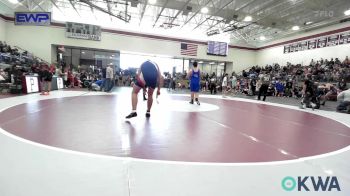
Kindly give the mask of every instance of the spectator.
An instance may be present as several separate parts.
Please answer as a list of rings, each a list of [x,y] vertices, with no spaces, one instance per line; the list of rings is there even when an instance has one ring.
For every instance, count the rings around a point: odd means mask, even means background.
[[[70,84],[68,78],[68,68],[65,68],[63,75],[63,79],[65,88],[68,88]]]
[[[105,88],[105,92],[110,92],[114,86],[113,80],[114,76],[113,72],[114,73],[112,66],[113,65],[109,65],[106,69],[106,82],[104,88]]]
[[[90,90],[96,91],[100,91],[101,89],[101,88],[103,81],[102,80],[98,80],[94,82],[91,84]]]
[[[244,70],[243,69],[242,75],[244,78],[248,77],[248,75],[246,71]]]
[[[45,64],[46,65],[42,65],[40,74],[41,74],[42,87],[42,91],[41,95],[49,95],[49,93],[51,89],[52,73],[51,74],[49,66]]]
[[[350,114],[350,89],[345,91],[344,91],[340,93],[337,97],[337,99],[340,103],[337,107],[337,109],[336,107],[337,112],[346,112]]]
[[[256,94],[256,90],[257,82],[255,78],[256,77],[252,77],[251,81],[250,82],[250,87],[252,95],[253,96],[257,95]]]
[[[314,97],[315,97],[314,85],[312,81],[308,80],[307,79],[304,83],[302,92],[304,96],[304,97],[301,103],[303,105],[299,108],[303,109],[307,107],[309,108],[310,106],[313,110],[316,106],[316,104],[312,102]]]
[[[345,59],[343,62],[344,65],[350,65],[350,61],[347,55]]]
[[[293,88],[293,84],[292,79],[291,79],[287,81],[285,88],[285,96],[288,97],[292,97],[293,95],[293,90],[292,92]]]
[[[343,91],[346,90],[347,90],[347,84],[344,78],[343,78],[339,81],[338,86],[339,90]]]
[[[316,64],[316,63],[313,58],[310,63],[310,66],[315,66]]]
[[[266,97],[269,85],[269,81],[265,80],[265,78],[261,78],[262,82],[261,80],[261,86],[259,90],[258,99],[259,101],[262,95],[263,97],[263,101],[267,100],[266,99]]]
[[[210,83],[209,86],[211,87],[209,87],[211,94],[216,94],[216,90],[217,92],[216,87],[217,78],[216,80],[216,75],[213,71],[213,73],[210,79]]]
[[[225,73],[222,81],[222,94],[223,98],[225,98],[227,94],[228,86],[228,75],[229,74]]]
[[[231,78],[231,84],[233,92],[235,92],[237,84],[237,77],[233,74]]]

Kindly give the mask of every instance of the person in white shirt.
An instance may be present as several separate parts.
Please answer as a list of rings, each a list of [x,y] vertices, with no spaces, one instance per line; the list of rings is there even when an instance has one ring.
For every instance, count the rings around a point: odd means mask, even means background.
[[[234,75],[233,74],[231,80],[231,84],[233,91],[234,94],[236,89],[237,83],[237,77]]]
[[[226,97],[227,93],[228,88],[227,90],[228,78],[228,74],[226,73],[225,72],[224,77],[222,83],[222,96],[225,97]]]
[[[113,79],[114,77],[112,65],[109,65],[106,69],[106,79],[105,92],[110,92],[114,86],[114,81]]]
[[[310,63],[311,66],[315,66],[316,62],[312,59]]]

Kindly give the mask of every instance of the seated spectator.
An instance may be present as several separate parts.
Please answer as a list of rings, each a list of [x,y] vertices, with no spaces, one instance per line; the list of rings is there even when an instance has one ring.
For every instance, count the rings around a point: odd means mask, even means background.
[[[293,89],[294,98],[301,98],[302,96],[302,88],[297,86],[294,86]]]
[[[8,76],[6,72],[2,69],[0,69],[0,81],[5,82],[8,78]]]
[[[316,63],[313,58],[310,63],[310,66],[315,66],[316,64]]]
[[[4,45],[2,41],[0,41],[0,53],[4,52],[3,51]]]
[[[257,82],[255,77],[253,77],[250,81],[250,85],[251,95],[254,95],[252,96],[256,95],[256,90]]]
[[[242,75],[244,78],[248,77],[248,75],[246,71],[244,70],[243,69]]]
[[[102,80],[98,80],[92,83],[90,88],[88,89],[95,91],[101,91],[102,89],[101,88],[103,81]]]
[[[321,99],[321,105],[325,105],[325,104],[327,100],[331,100],[333,97],[337,96],[339,90],[332,84],[328,83],[326,84],[325,85],[325,92],[326,92],[325,96],[322,96]]]
[[[340,102],[336,109],[337,112],[345,112],[350,114],[350,89],[345,91],[344,91],[340,93],[337,97],[337,100]]]
[[[79,77],[79,74],[75,73],[73,73],[73,88],[76,86],[80,88],[82,88],[82,82]]]
[[[275,88],[274,84],[270,83],[268,87],[267,94],[269,96],[275,96],[276,95]]]
[[[49,71],[53,74],[55,74],[56,70],[56,66],[53,64],[51,64],[49,68]]]
[[[293,87],[293,83],[292,79],[289,79],[287,83],[286,82],[285,92],[285,96],[288,97],[292,97],[293,95],[293,90],[292,92]]]
[[[275,84],[275,88],[276,96],[282,97],[283,95],[284,97],[284,90],[285,88],[282,82],[278,80],[277,80]]]
[[[0,83],[7,81],[6,80],[5,76],[6,74],[1,68],[0,71]]]
[[[337,65],[341,64],[340,60],[337,58],[335,58],[335,64],[339,64]]]
[[[343,91],[346,90],[347,90],[347,84],[344,78],[343,78],[339,81],[338,86],[339,90]]]
[[[343,62],[344,65],[350,65],[350,61],[347,55],[345,59]]]

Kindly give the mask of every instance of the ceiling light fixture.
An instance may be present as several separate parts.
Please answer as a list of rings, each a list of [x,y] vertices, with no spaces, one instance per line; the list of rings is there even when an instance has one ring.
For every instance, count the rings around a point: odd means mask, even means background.
[[[350,9],[346,11],[343,13],[347,16],[350,16]]]
[[[153,5],[154,4],[158,1],[156,0],[149,0],[149,3]]]
[[[305,25],[309,25],[313,23],[312,21],[309,21],[304,23]]]
[[[298,26],[294,26],[293,25],[292,30],[297,31],[301,28]]]
[[[19,1],[17,0],[9,0],[10,3],[15,4],[19,3]]]
[[[266,40],[266,37],[264,36],[260,36],[259,40],[260,39],[262,41]]]
[[[207,7],[204,7],[201,9],[201,13],[206,14],[209,12],[209,11]]]
[[[250,16],[246,16],[243,21],[245,22],[249,22],[253,20],[254,19]]]

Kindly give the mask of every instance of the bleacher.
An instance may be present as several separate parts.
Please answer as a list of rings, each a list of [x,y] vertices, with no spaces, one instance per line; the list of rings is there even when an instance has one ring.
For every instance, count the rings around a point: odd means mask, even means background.
[[[25,50],[17,46],[11,46],[4,42],[0,41],[0,93],[11,93],[18,94],[22,92],[22,75],[33,74],[33,67],[37,66],[42,63],[48,64],[48,63]]]

